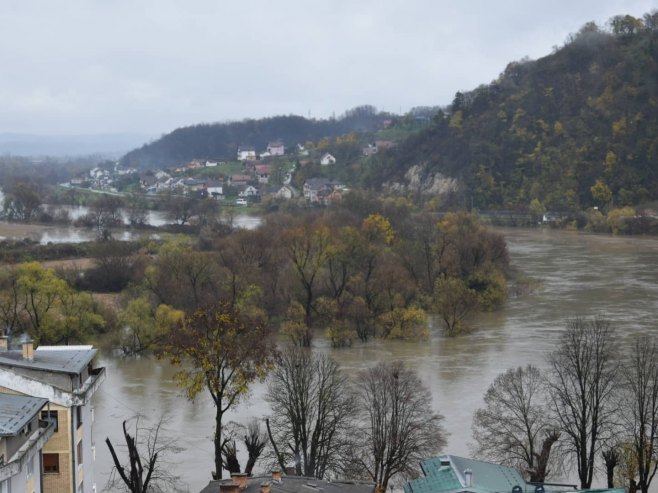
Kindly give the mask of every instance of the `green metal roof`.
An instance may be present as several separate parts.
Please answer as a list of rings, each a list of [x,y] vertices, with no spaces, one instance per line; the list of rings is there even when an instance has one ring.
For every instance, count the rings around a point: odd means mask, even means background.
[[[451,491],[458,489],[463,486],[451,468],[447,467],[433,469],[431,474],[423,478],[419,478],[408,483],[404,487],[405,493],[429,493]],[[422,465],[424,471],[426,472],[424,462]]]
[[[421,468],[425,476],[411,481],[404,486],[405,493],[511,493],[514,486],[520,486],[524,493],[535,493],[535,485],[527,483],[517,470],[511,467],[452,455],[446,455],[427,459],[421,463]],[[581,491],[570,489],[567,493],[624,493],[624,489],[605,489]],[[554,489],[547,485],[545,489],[546,493],[566,493],[565,490]],[[464,473],[467,469],[472,473],[470,485],[468,485]]]
[[[518,485],[525,489],[526,482],[514,468],[477,460],[449,455],[430,458],[420,463],[425,477],[412,481],[405,486],[405,493],[448,493],[456,490],[487,493],[506,492],[511,492],[513,487]],[[471,482],[468,487],[463,473],[469,469],[472,474]]]

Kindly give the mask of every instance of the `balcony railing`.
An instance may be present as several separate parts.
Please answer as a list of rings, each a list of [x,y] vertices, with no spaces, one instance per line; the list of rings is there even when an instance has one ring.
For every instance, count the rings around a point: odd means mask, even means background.
[[[10,478],[21,472],[28,462],[31,459],[37,455],[38,451],[42,449],[54,431],[54,421],[48,420],[39,420],[39,426],[32,435],[28,438],[8,461],[0,466],[0,482]]]

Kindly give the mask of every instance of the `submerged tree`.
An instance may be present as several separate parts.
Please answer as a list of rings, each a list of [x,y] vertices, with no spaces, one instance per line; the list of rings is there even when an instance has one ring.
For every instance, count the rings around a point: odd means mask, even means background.
[[[614,358],[613,341],[614,331],[609,322],[601,318],[590,320],[576,318],[568,321],[567,328],[562,335],[557,349],[551,354],[549,359],[551,370],[549,381],[549,387],[553,409],[564,437],[564,444],[570,454],[574,457],[581,488],[586,489],[590,488],[594,472],[595,459],[601,451],[601,447],[610,434],[615,412],[613,397],[618,366]]]
[[[42,195],[35,184],[24,182],[17,182],[5,190],[6,194],[4,201],[2,214],[7,221],[25,222],[29,223],[36,218],[40,210],[42,202]]]
[[[477,305],[477,300],[475,292],[467,287],[465,282],[460,279],[443,275],[437,280],[434,293],[434,306],[445,325],[446,332],[449,336],[453,336],[457,334],[462,330],[464,321]]]
[[[273,365],[274,344],[270,342],[268,329],[261,322],[247,319],[240,313],[236,307],[224,302],[199,309],[183,321],[176,330],[171,331],[160,352],[160,357],[166,357],[172,364],[181,367],[175,377],[177,381],[184,389],[189,399],[193,399],[206,388],[212,398],[216,408],[214,444],[215,460],[214,478],[218,479],[222,478],[223,415],[245,395],[251,382],[264,377],[266,372]]]
[[[508,370],[498,376],[488,389],[484,397],[485,407],[476,410],[473,420],[473,435],[476,442],[475,455],[493,462],[507,464],[528,472],[532,482],[544,482],[547,475],[551,449],[560,434],[548,416],[547,403],[542,394],[544,387],[540,370],[531,365]]]
[[[375,482],[378,491],[385,492],[389,482],[395,475],[400,474],[406,477],[415,475],[418,471],[420,461],[438,452],[445,443],[445,433],[441,424],[443,417],[431,408],[431,394],[414,371],[407,368],[400,362],[389,363],[383,362],[361,374],[357,386],[357,391],[360,417],[360,427],[356,435],[353,462],[356,468],[366,472],[369,478]]]

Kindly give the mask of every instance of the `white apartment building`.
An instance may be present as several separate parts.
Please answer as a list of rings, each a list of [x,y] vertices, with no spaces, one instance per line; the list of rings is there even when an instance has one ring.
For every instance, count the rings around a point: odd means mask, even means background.
[[[42,449],[43,493],[96,493],[97,489],[94,476],[95,446],[93,438],[93,412],[90,399],[105,377],[105,368],[93,368],[92,361],[98,351],[90,346],[41,346],[35,349],[30,341],[24,342],[20,350],[7,350],[7,338],[0,338],[0,393],[17,394],[45,399],[49,402],[47,410],[42,412],[42,418],[48,418],[54,425],[53,434]]]

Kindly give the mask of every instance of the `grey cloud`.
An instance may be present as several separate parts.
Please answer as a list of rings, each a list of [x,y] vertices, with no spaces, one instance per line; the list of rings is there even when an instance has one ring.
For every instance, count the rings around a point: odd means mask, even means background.
[[[95,133],[127,131],[153,133],[165,132],[183,124],[291,113],[327,116],[358,104],[372,104],[391,111],[406,110],[413,105],[448,104],[457,90],[467,90],[496,78],[509,61],[543,56],[590,19],[601,23],[617,13],[643,14],[655,7],[654,2],[643,0],[526,1],[368,0],[254,0],[248,1],[206,0],[64,0],[60,2],[38,1],[5,1],[0,4],[0,66],[4,67],[0,84],[0,132]]]

